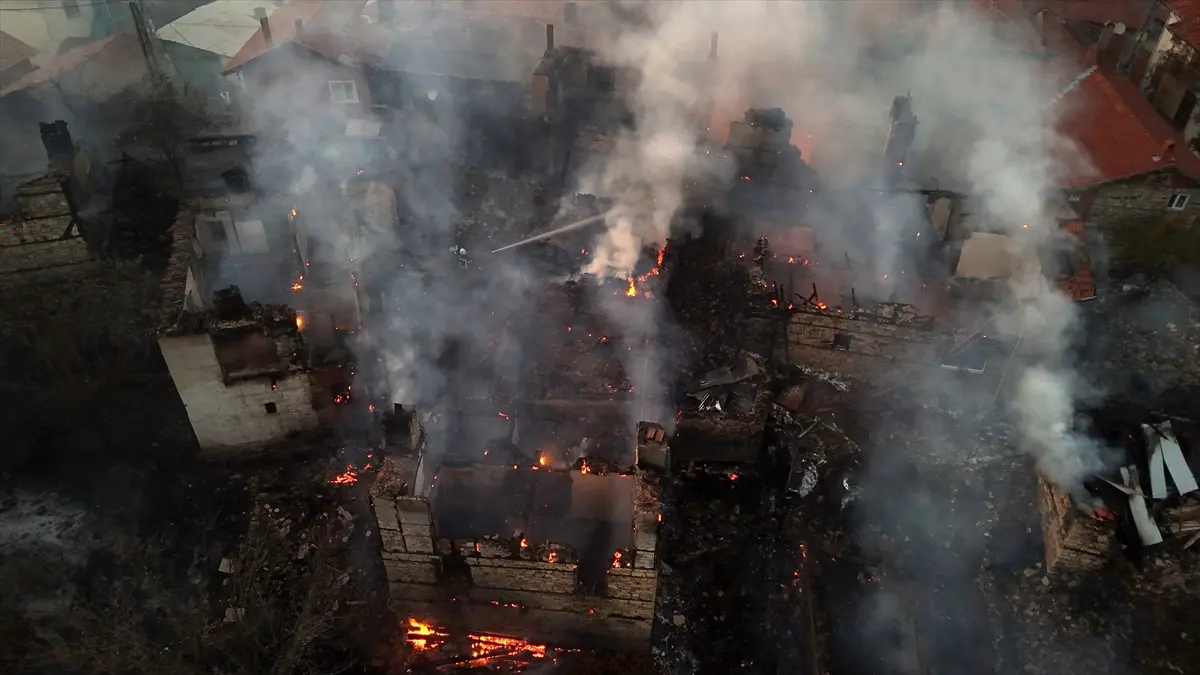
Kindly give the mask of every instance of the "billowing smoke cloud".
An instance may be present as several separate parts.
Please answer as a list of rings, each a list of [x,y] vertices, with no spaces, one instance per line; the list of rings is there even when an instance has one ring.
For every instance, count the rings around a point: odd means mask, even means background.
[[[1065,357],[1076,313],[1073,305],[1046,281],[1038,256],[1054,245],[1059,228],[1050,202],[1064,163],[1081,164],[1071,144],[1056,131],[1062,92],[1078,75],[1071,66],[1039,59],[1027,35],[961,3],[669,2],[636,4],[637,22],[623,12],[600,52],[609,63],[636,73],[627,94],[638,124],[583,183],[618,200],[590,272],[629,275],[646,244],[665,240],[684,197],[683,185],[690,173],[728,174],[728,169],[696,157],[697,114],[714,97],[709,123],[713,135],[723,136],[729,121],[750,107],[782,107],[795,123],[793,142],[814,149],[808,160],[833,189],[815,205],[823,220],[845,223],[822,232],[798,213],[795,220],[814,227],[832,247],[873,256],[872,278],[857,281],[881,300],[899,289],[895,267],[905,254],[906,225],[924,217],[901,195],[881,196],[865,208],[857,192],[837,194],[839,187],[879,185],[888,111],[893,95],[910,92],[921,125],[904,174],[923,185],[971,193],[974,203],[968,228],[1009,234],[1017,263],[1010,283],[1014,302],[995,309],[999,331],[1021,345],[1015,373],[1014,416],[1026,447],[1049,478],[1073,489],[1100,466],[1095,446],[1079,438],[1073,420],[1075,381]],[[710,35],[719,33],[718,58],[709,61]],[[1052,406],[1030,406],[1028,398],[1055,399]]]
[[[519,172],[530,140],[513,131],[513,121],[524,108],[528,81],[544,48],[543,27],[539,22],[502,17],[468,17],[473,8],[392,2],[393,17],[379,18],[380,2],[327,2],[288,46],[246,69],[248,107],[257,123],[281,141],[261,153],[254,172],[261,181],[292,175],[289,187],[309,255],[352,280],[363,325],[353,344],[356,360],[377,365],[358,368],[359,389],[389,394],[393,402],[428,410],[448,397],[515,398],[523,345],[511,320],[530,308],[536,274],[521,254],[487,258],[485,253],[536,228],[535,189]],[[302,281],[306,292],[330,281],[313,277]],[[354,73],[367,63],[377,75],[370,81]],[[277,25],[277,41],[291,38],[292,26]],[[339,106],[328,103],[334,93],[353,102]]]

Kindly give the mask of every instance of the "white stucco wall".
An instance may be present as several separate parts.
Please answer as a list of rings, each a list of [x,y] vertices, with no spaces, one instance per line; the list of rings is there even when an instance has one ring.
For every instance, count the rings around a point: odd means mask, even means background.
[[[207,334],[159,338],[159,345],[173,380],[184,404],[199,444],[203,450],[235,449],[280,440],[293,432],[315,429],[319,419],[312,407],[308,377],[294,374],[276,381],[275,389],[267,378],[241,381],[225,386],[211,339]],[[275,403],[276,413],[266,413],[266,403]]]
[[[39,67],[55,57],[63,40],[70,38],[81,38],[91,35],[93,17],[96,11],[107,12],[109,7],[95,0],[77,0],[78,15],[68,16],[60,0],[1,0],[0,5],[0,29],[36,49],[39,53],[31,60]]]

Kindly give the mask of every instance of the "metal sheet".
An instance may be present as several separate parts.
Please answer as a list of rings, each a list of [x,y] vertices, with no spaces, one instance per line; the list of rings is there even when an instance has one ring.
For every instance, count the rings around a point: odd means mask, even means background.
[[[1146,546],[1151,546],[1162,542],[1163,538],[1154,520],[1149,514],[1144,498],[1139,495],[1128,495],[1131,514],[1142,544]],[[1132,488],[1137,488],[1140,484],[1136,467],[1130,466],[1121,468],[1122,477],[1126,485]]]

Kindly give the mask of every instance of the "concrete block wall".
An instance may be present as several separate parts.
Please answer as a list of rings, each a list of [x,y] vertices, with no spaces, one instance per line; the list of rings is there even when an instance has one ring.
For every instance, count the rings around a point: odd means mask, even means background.
[[[318,426],[318,418],[314,410],[307,376],[295,372],[276,380],[266,378],[243,380],[226,385],[209,334],[159,337],[159,346],[184,405],[201,449],[208,451],[230,450],[282,440],[291,434],[314,429]],[[267,404],[274,404],[274,412],[268,412]]]

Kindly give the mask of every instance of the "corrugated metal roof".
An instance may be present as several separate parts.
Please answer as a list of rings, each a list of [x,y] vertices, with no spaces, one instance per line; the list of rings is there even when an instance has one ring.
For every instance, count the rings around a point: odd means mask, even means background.
[[[255,7],[262,6],[269,16],[275,12],[276,6],[266,2],[259,3],[242,0],[215,0],[158,29],[157,34],[161,39],[189,46],[228,58],[237,53],[261,27],[259,21],[254,15]]]

